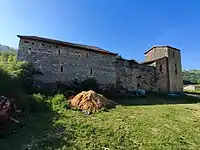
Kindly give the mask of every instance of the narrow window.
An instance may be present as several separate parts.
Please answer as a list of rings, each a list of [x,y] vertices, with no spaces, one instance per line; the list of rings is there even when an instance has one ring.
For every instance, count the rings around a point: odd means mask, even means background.
[[[42,42],[42,46],[44,46],[44,44]]]
[[[52,48],[52,46],[50,44],[50,48]]]
[[[31,50],[31,48],[28,49]]]
[[[80,53],[79,55],[79,59],[81,57]]]
[[[51,52],[51,50],[48,50],[49,55]]]
[[[34,45],[34,42],[32,42],[32,45]]]
[[[60,50],[58,50],[58,54],[60,57]]]
[[[61,72],[63,72],[63,65],[61,65]]]
[[[160,65],[160,72],[162,72],[162,65]]]
[[[138,82],[137,87],[138,88],[140,88],[140,84]]]
[[[90,70],[90,74],[94,73],[92,71],[92,67]]]
[[[175,72],[177,75],[177,65],[175,63]]]
[[[30,43],[28,41],[24,41],[24,43]]]
[[[173,58],[175,58],[174,51],[173,52]]]

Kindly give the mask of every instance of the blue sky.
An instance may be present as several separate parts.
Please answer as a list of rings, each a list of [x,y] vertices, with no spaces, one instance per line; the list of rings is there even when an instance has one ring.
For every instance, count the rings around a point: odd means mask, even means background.
[[[67,41],[97,46],[119,54],[128,59],[133,58],[139,61],[144,61],[144,52],[155,45],[169,45],[181,49],[182,57],[182,64],[184,69],[200,69],[200,0],[125,0],[0,0],[0,43],[17,48],[19,39],[15,36],[18,34],[33,35],[52,38]]]

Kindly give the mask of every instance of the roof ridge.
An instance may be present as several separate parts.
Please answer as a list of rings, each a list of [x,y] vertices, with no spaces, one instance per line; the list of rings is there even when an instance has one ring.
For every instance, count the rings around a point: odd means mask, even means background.
[[[170,48],[176,50],[180,51],[180,49],[167,45],[156,45],[152,47],[143,54],[146,54],[150,51],[155,48],[164,47]]]
[[[113,55],[118,55],[115,53],[113,53],[107,50],[102,49],[102,48],[95,46],[88,45],[76,43],[63,41],[62,40],[58,40],[50,38],[35,36],[20,35],[16,35],[20,38],[29,39],[43,41],[49,43],[51,43],[58,44],[66,46],[78,47],[86,50],[90,50],[98,52],[100,52]]]

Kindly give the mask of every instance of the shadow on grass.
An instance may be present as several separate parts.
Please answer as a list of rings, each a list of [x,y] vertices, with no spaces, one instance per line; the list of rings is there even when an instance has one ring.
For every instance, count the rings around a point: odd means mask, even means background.
[[[58,114],[50,110],[47,111],[20,115],[18,118],[21,122],[25,124],[24,128],[17,129],[16,132],[11,134],[11,135],[4,138],[0,139],[0,149],[3,150],[23,150],[29,149],[34,150],[43,149],[41,150],[50,149],[54,149],[61,148],[65,145],[66,146],[71,146],[71,145],[68,141],[69,139],[73,139],[74,138],[72,134],[64,132],[64,127],[60,126],[59,127],[54,125],[54,121],[58,116]]]
[[[136,105],[156,105],[173,104],[193,104],[198,103],[200,102],[200,98],[198,97],[186,95],[179,96],[175,96],[159,95],[147,95],[149,96],[141,97],[137,97],[131,96],[133,97],[127,97],[120,99],[115,99],[114,101],[121,105],[127,106]]]

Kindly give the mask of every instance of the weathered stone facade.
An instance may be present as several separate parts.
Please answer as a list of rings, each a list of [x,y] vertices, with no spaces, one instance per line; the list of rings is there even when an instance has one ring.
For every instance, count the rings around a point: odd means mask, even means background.
[[[160,61],[165,57],[168,59],[165,61],[160,62],[159,67],[161,64],[164,70],[160,72],[162,73],[160,75],[164,73],[165,78],[160,78],[160,86],[162,83],[162,86],[164,82],[167,82],[168,86],[168,91],[182,91],[183,89],[182,69],[181,61],[181,57],[180,50],[169,46],[156,46],[158,47],[154,47],[145,53],[146,57],[145,58],[145,62],[146,62],[154,60]]]
[[[32,36],[19,36],[20,38],[18,53],[18,60],[24,60],[32,63],[35,67],[41,71],[43,75],[37,77],[37,80],[47,83],[54,83],[58,82],[65,83],[70,83],[75,80],[78,82],[80,82],[89,78],[95,78],[100,85],[108,86],[121,87],[132,90],[139,88],[145,89],[149,91],[155,91],[168,92],[173,90],[176,91],[182,91],[181,86],[181,78],[178,82],[179,85],[176,85],[176,81],[178,77],[174,79],[173,67],[175,62],[177,69],[176,76],[179,76],[181,71],[180,52],[177,51],[175,52],[167,47],[160,47],[153,49],[146,53],[146,59],[144,63],[138,63],[131,60],[127,60],[119,58],[117,54],[101,49],[97,47],[89,46],[54,40]],[[171,60],[171,57],[175,57],[179,60]],[[154,53],[151,57],[150,53]],[[159,67],[162,66],[162,69]]]

